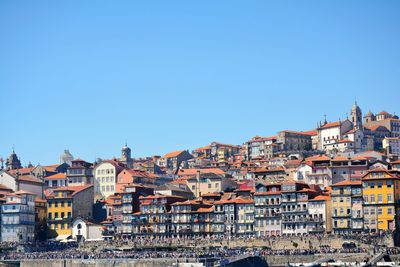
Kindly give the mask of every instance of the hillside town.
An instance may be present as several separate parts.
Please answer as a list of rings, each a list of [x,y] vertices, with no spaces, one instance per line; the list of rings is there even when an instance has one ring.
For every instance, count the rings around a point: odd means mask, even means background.
[[[255,136],[240,144],[228,144],[213,142],[190,151],[185,148],[165,154],[142,158],[132,158],[131,148],[126,144],[122,147],[120,158],[102,159],[91,162],[74,156],[69,150],[65,150],[54,165],[32,165],[22,166],[20,158],[14,150],[8,157],[0,162],[0,200],[1,210],[0,239],[2,243],[19,244],[38,242],[84,243],[90,241],[146,240],[193,239],[243,238],[264,239],[291,236],[319,236],[329,234],[344,236],[379,234],[392,235],[397,246],[396,229],[399,229],[400,177],[400,118],[383,110],[377,113],[367,112],[364,116],[360,107],[354,102],[348,118],[332,122],[325,120],[317,123],[315,128],[283,130],[272,136]]]

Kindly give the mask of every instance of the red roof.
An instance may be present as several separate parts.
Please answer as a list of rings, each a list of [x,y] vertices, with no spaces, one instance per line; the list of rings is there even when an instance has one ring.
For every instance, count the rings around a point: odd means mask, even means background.
[[[354,185],[355,186],[359,185],[360,186],[362,184],[361,181],[354,181],[344,180],[346,181],[342,181],[335,184],[331,185],[332,187],[337,186],[350,186]]]
[[[45,180],[53,180],[62,179],[66,179],[67,177],[65,173],[58,173],[53,175],[52,175],[45,178]]]
[[[335,122],[331,122],[326,124],[322,126],[321,125],[321,129],[325,129],[334,127],[338,127],[341,126],[342,122],[341,121],[337,121]]]
[[[18,179],[20,181],[35,183],[39,184],[43,184],[44,183],[37,178],[33,176],[29,175],[25,175],[23,176],[19,176]]]
[[[311,134],[308,132],[304,132],[289,130],[284,130],[280,132],[294,133],[292,134],[306,135],[311,136],[309,135],[313,135],[315,134]]]
[[[71,194],[74,195],[82,191],[87,189],[88,188],[93,187],[93,185],[85,185],[81,186],[71,186],[59,187],[53,190],[56,191],[70,191],[74,192]]]
[[[213,211],[213,208],[211,207],[207,208],[200,208],[196,211],[199,213],[209,213]]]
[[[192,168],[194,169],[180,169],[178,172],[178,174],[179,176],[196,175],[198,171],[201,173],[213,173],[219,175],[224,175],[225,173],[224,171],[218,168],[212,168],[198,169]]]
[[[349,158],[342,156],[336,156],[336,157],[331,160],[334,161],[348,161],[349,159]]]
[[[332,198],[330,196],[324,195],[318,195],[320,196],[316,196],[315,198],[308,200],[311,201],[328,201]]]
[[[313,136],[318,134],[317,130],[311,130],[307,131],[302,132],[305,134],[312,135]]]
[[[184,150],[178,150],[180,151],[176,151],[168,153],[163,156],[163,158],[169,158],[176,157],[182,153],[186,151]]]

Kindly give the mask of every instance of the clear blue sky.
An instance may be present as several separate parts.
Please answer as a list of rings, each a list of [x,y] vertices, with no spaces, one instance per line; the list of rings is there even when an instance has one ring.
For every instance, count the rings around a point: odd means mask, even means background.
[[[13,143],[23,163],[55,164],[64,148],[69,148],[73,155],[92,161],[97,157],[108,158],[119,156],[121,147],[127,138],[134,157],[165,153],[180,149],[190,149],[207,144],[212,141],[240,144],[256,135],[270,136],[283,129],[310,130],[326,113],[331,121],[344,118],[356,98],[363,110],[399,112],[400,76],[400,1],[69,1],[33,1],[1,0],[0,5],[0,102],[1,112],[0,155],[9,156]]]

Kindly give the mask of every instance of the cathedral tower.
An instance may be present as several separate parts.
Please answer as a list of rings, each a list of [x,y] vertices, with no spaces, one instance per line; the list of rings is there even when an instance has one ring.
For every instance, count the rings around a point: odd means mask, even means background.
[[[125,164],[128,168],[132,168],[133,161],[131,157],[131,149],[128,147],[126,142],[125,141],[125,145],[121,150],[121,157],[120,161]]]
[[[362,113],[360,108],[357,104],[357,102],[356,101],[352,107],[351,112],[351,122],[353,123],[354,129],[361,129],[362,127]]]

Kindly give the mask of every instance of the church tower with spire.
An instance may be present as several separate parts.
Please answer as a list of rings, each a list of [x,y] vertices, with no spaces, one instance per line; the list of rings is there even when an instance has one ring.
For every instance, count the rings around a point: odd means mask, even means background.
[[[125,164],[128,168],[132,168],[133,162],[133,161],[131,157],[131,149],[127,146],[127,142],[126,141],[124,147],[122,147],[121,152],[121,157],[120,161]]]
[[[362,112],[359,106],[358,107],[356,100],[353,106],[352,105],[351,114],[351,121],[353,124],[354,129],[362,129]]]
[[[13,151],[11,155],[7,158],[6,165],[6,169],[9,170],[19,169],[22,168],[21,163],[15,152],[14,148]]]

